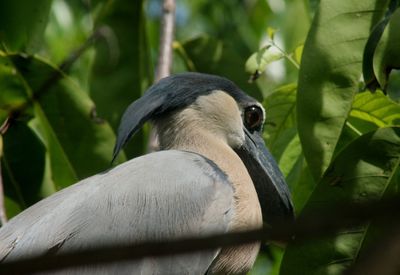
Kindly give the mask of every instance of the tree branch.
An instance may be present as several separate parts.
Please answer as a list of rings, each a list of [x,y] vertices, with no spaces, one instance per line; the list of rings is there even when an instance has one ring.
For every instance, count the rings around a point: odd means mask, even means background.
[[[4,197],[3,178],[1,166],[1,159],[3,155],[3,139],[2,137],[3,133],[0,128],[0,227],[4,225],[7,221],[7,218],[5,208],[4,200],[5,196]],[[6,124],[8,120],[4,123]]]
[[[155,78],[155,82],[157,82],[161,79],[170,75],[171,68],[172,64],[172,45],[174,37],[175,17],[175,0],[163,0],[163,12],[161,28],[160,37],[160,43],[158,59],[156,73]]]
[[[176,7],[175,0],[163,0],[163,12],[160,35],[160,41],[159,52],[154,82],[157,83],[161,79],[170,75],[171,71],[172,61],[172,46],[174,38],[175,18],[175,11]],[[156,151],[159,149],[158,138],[155,130],[151,129],[149,137],[148,148],[148,152]]]
[[[36,254],[31,251],[24,259],[12,260],[0,264],[0,274],[29,273],[53,270],[68,267],[92,264],[103,264],[117,261],[137,259],[150,256],[164,256],[222,247],[238,245],[258,241],[269,241],[273,240],[284,241],[293,241],[297,244],[310,240],[330,235],[343,229],[358,226],[374,219],[378,222],[393,224],[393,220],[400,219],[400,197],[377,202],[371,202],[367,204],[337,202],[332,208],[322,209],[316,213],[300,216],[295,224],[289,223],[283,223],[272,228],[267,227],[262,229],[245,232],[222,234],[204,237],[141,243],[140,244],[122,243],[88,249],[65,252],[56,255],[50,253],[43,255]]]

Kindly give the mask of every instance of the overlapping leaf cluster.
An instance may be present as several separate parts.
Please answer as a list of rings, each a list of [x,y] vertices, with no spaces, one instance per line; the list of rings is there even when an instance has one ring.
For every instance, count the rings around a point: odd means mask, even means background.
[[[138,0],[133,4],[99,2],[88,5],[80,1],[53,1],[44,0],[30,3],[24,1],[2,2],[0,6],[1,25],[0,30],[0,120],[3,141],[1,165],[5,196],[5,207],[9,218],[41,199],[84,178],[109,168],[119,118],[124,109],[131,101],[140,96],[151,76],[145,71],[148,61],[141,51],[144,47],[143,2]],[[143,135],[139,135],[134,146],[127,151],[128,155],[143,152],[144,142]],[[142,35],[138,36],[132,27]],[[125,159],[123,154],[118,161]]]
[[[317,213],[325,207],[339,204],[345,201],[355,202],[378,201],[397,194],[399,187],[397,178],[400,160],[399,117],[400,106],[395,95],[399,92],[394,88],[388,91],[391,82],[398,81],[389,74],[398,68],[399,53],[398,46],[398,33],[394,31],[398,18],[398,1],[321,1],[315,15],[303,49],[297,88],[293,85],[280,88],[265,99],[265,104],[268,111],[266,134],[267,141],[276,157],[292,188],[294,200],[299,215]],[[367,251],[370,245],[382,238],[388,229],[382,224],[371,223],[359,228],[349,229],[329,238],[317,242],[301,243],[294,242],[287,247],[281,263],[280,274],[341,274]],[[362,79],[363,69],[366,82]],[[377,37],[377,29],[381,31]],[[387,92],[391,97],[382,93]]]

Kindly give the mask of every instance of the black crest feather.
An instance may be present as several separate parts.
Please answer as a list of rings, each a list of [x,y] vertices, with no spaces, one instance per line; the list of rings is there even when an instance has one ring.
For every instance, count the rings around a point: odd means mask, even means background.
[[[247,100],[252,99],[242,91],[231,81],[225,78],[213,75],[198,73],[182,73],[167,77],[150,87],[142,97],[138,99],[128,106],[121,119],[116,143],[113,154],[113,162],[116,157],[122,148],[128,141],[143,125],[148,120],[164,114],[165,113],[179,108],[183,108],[191,104],[201,95],[205,95],[215,90],[222,90],[230,94],[236,101]]]

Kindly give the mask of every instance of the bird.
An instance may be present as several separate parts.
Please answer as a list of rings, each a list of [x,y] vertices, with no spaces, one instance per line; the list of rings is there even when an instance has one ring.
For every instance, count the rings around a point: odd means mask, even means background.
[[[165,240],[255,229],[294,220],[294,210],[289,189],[277,164],[266,147],[262,137],[266,114],[262,104],[248,95],[227,78],[203,73],[186,72],[169,76],[152,85],[141,97],[129,105],[121,118],[113,155],[114,160],[132,136],[147,122],[152,123],[158,142],[159,150],[129,160],[106,171],[82,180],[40,201],[14,217],[0,229],[0,264],[19,259],[31,254],[53,254],[94,247],[103,244]],[[60,274],[244,274],[250,270],[254,263],[260,248],[260,242],[160,258],[152,257],[120,263],[71,267],[53,272]]]

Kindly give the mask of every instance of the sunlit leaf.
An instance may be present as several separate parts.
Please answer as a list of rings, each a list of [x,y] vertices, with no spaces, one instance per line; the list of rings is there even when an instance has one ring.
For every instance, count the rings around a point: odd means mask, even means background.
[[[350,115],[352,118],[356,118],[361,120],[375,124],[378,127],[390,126],[393,125],[400,124],[400,105],[396,103],[386,96],[381,92],[377,91],[376,93],[365,92],[357,94],[354,100]]]
[[[297,46],[294,51],[293,53],[293,57],[295,61],[299,64],[301,63],[301,59],[303,52],[304,46],[303,44],[298,46]]]
[[[272,40],[274,40],[275,34],[278,30],[274,28],[270,27],[268,27],[267,30],[268,37]]]
[[[254,75],[258,75],[262,73],[270,63],[282,59],[285,55],[273,45],[272,44],[268,44],[255,53],[250,56],[245,65],[246,71],[254,76]],[[255,79],[258,77],[252,77]]]

